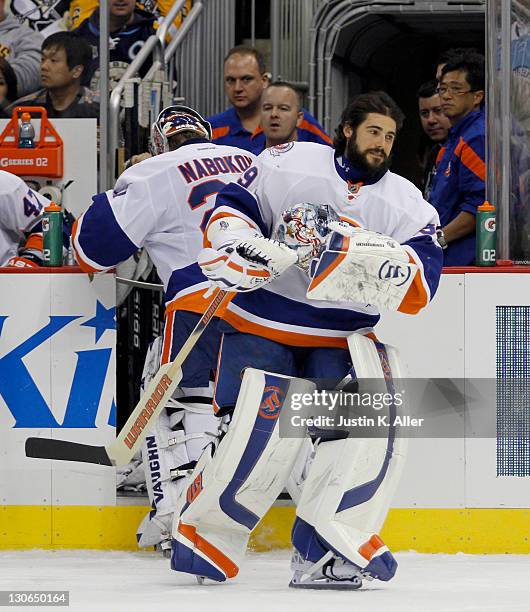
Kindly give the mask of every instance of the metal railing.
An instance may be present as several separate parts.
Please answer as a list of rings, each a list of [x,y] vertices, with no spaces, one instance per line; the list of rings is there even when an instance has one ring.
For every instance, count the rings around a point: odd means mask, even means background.
[[[166,65],[166,59],[164,51],[165,41],[169,28],[185,4],[187,0],[177,0],[160,24],[157,33],[148,38],[111,93],[108,105],[108,119],[102,114],[100,120],[101,127],[100,154],[100,191],[110,188],[114,183],[116,177],[117,153],[119,147],[120,129],[120,111],[124,92],[130,83],[139,84],[138,76],[140,71],[147,61],[152,60],[152,66],[143,80],[152,81],[159,70],[165,71]],[[105,79],[101,77],[101,99],[103,100],[108,97],[108,70]],[[186,23],[188,18],[183,21]]]
[[[166,47],[166,36],[172,23],[187,1],[178,0],[173,5],[154,35],[148,39],[111,92],[108,107],[108,119],[105,111],[101,116],[100,177],[100,191],[110,188],[115,182],[117,171],[117,157],[120,145],[120,113],[124,98],[130,101],[125,105],[132,108],[130,90],[135,89],[140,99],[138,124],[144,127],[149,124],[147,113],[151,120],[163,105],[182,99],[205,115],[210,115],[222,111],[226,104],[224,97],[222,59],[234,44],[235,36],[235,0],[197,0]],[[152,63],[144,78],[140,79],[139,75],[142,68],[149,59]],[[101,85],[102,101],[108,89],[108,74]],[[170,86],[176,76],[175,90]],[[144,109],[148,100],[149,110]]]

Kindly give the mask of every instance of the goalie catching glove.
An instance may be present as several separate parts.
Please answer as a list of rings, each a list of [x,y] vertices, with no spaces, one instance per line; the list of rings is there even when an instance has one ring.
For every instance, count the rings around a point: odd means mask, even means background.
[[[311,262],[310,272],[311,280],[307,293],[308,298],[317,300],[346,301],[372,305],[389,310],[397,310],[402,302],[413,281],[418,268],[411,260],[407,251],[393,238],[375,232],[348,226],[342,223],[332,222],[329,227],[332,231],[325,249],[320,256]]]
[[[198,255],[198,263],[204,275],[211,281],[213,285],[227,291],[244,292],[253,291],[271,282],[297,261],[297,255],[287,247],[273,240],[258,236],[230,244],[217,250],[210,248],[203,249]]]

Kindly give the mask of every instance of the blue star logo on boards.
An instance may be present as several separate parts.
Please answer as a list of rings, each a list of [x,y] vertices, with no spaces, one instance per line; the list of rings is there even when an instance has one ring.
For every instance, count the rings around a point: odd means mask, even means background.
[[[116,311],[115,307],[105,308],[103,304],[98,300],[96,304],[96,313],[94,317],[81,324],[81,326],[94,327],[96,336],[95,342],[97,343],[106,330],[116,330],[116,322],[115,315]]]

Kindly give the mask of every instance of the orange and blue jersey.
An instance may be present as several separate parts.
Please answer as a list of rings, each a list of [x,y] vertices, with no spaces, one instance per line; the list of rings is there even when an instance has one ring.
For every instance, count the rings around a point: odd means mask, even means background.
[[[260,154],[266,147],[266,139],[261,125],[252,133],[244,128],[234,106],[223,112],[208,118],[213,130],[212,143],[234,146],[251,152],[256,155]],[[298,130],[298,142],[313,142],[332,146],[332,141],[315,119],[311,116],[307,110],[302,109],[304,116]]]
[[[463,211],[475,215],[477,207],[485,201],[485,119],[483,110],[477,110],[468,114],[450,129],[448,138],[438,157],[438,163],[430,194],[430,201],[437,211],[443,228]],[[472,265],[475,257],[475,232],[449,243],[444,255],[444,266]]]

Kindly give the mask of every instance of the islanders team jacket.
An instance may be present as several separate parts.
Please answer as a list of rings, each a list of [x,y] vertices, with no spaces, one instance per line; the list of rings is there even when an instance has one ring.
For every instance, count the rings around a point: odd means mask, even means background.
[[[450,129],[447,141],[438,156],[437,167],[430,194],[430,201],[439,214],[442,227],[446,225],[462,212],[467,212],[475,215],[478,206],[485,201],[485,119],[483,109],[468,114]],[[471,265],[475,258],[475,232],[449,243],[444,255],[444,266]]]

